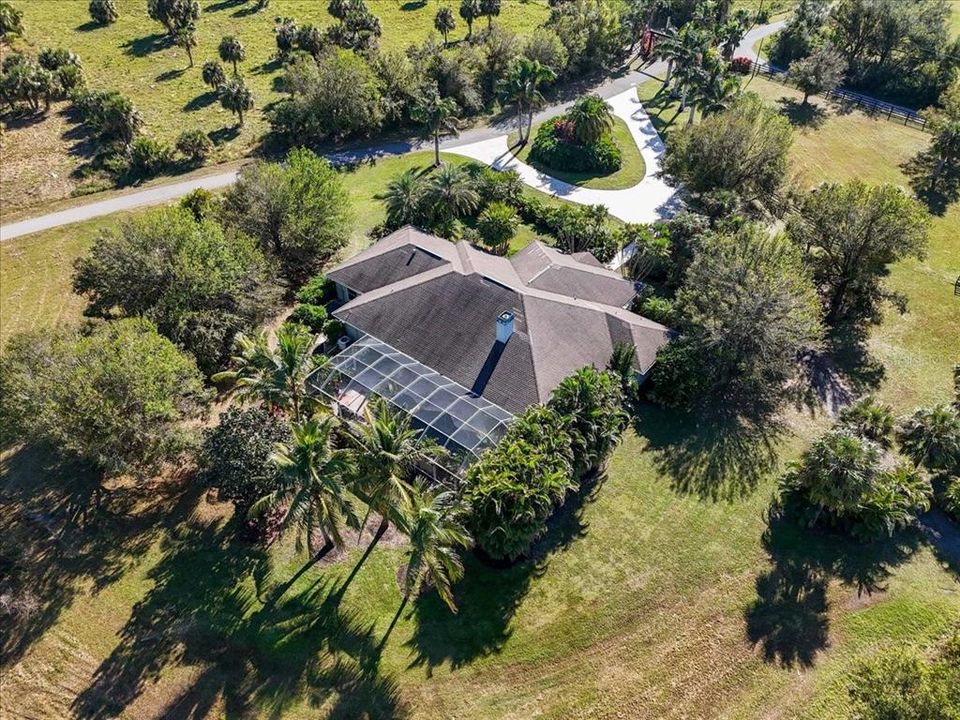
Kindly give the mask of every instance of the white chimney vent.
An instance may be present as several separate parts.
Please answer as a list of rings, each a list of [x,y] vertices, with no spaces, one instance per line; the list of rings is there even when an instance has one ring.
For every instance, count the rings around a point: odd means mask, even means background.
[[[496,340],[500,343],[506,344],[509,339],[512,335],[514,331],[515,314],[511,309],[503,312],[497,317],[496,326]]]

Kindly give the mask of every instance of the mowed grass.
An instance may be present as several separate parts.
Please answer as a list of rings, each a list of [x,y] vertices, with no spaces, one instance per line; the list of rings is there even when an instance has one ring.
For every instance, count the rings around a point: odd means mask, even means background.
[[[90,88],[119,91],[130,97],[145,119],[145,133],[172,143],[183,130],[199,129],[212,135],[218,145],[209,162],[221,162],[247,155],[256,147],[269,126],[263,111],[282,97],[277,88],[282,66],[275,60],[274,18],[286,17],[323,27],[333,23],[325,0],[273,0],[265,11],[253,12],[254,0],[201,0],[202,15],[197,24],[198,47],[194,49],[195,66],[190,68],[184,51],[167,43],[162,26],[147,17],[145,0],[117,0],[120,18],[113,26],[101,27],[91,24],[86,3],[80,0],[13,0],[24,15],[25,41],[18,41],[16,47],[67,47],[80,55]],[[5,164],[14,160],[24,166],[18,174],[4,175],[6,206],[17,207],[67,195],[74,186],[61,180],[82,160],[87,148],[61,114],[65,107],[58,105],[48,119],[22,127],[13,124],[3,140]],[[244,128],[235,128],[235,117],[221,107],[214,93],[202,83],[201,68],[205,60],[218,59],[217,46],[224,35],[236,35],[247,49],[240,71],[254,95],[255,109],[248,114]],[[381,46],[386,49],[402,49],[414,42],[421,42],[434,32],[433,19],[441,3],[436,0],[375,0],[367,4],[380,19],[383,31]],[[505,3],[497,23],[518,33],[527,33],[548,18],[547,0],[515,0]],[[54,183],[43,171],[29,183],[23,178],[37,152],[46,153],[44,167],[56,170],[61,182]],[[450,35],[453,43],[466,35],[466,26],[457,15],[457,29]]]
[[[401,599],[396,574],[403,561],[402,546],[389,542],[373,554],[337,605],[330,600],[362,550],[351,541],[346,560],[308,572],[270,612],[261,612],[272,587],[290,577],[306,557],[287,540],[265,550],[233,540],[226,506],[211,503],[190,479],[111,493],[108,518],[94,531],[49,532],[65,524],[57,469],[27,452],[5,457],[0,526],[24,567],[21,572],[56,610],[34,615],[2,697],[2,708],[53,717],[102,714],[122,717],[547,718],[844,718],[848,711],[847,682],[857,661],[906,642],[926,648],[960,617],[958,574],[915,532],[869,546],[783,524],[768,526],[766,512],[781,465],[798,454],[827,423],[819,414],[791,413],[770,454],[761,443],[720,437],[656,408],[645,408],[613,458],[606,480],[588,498],[572,499],[528,561],[497,571],[468,556],[465,579],[457,587],[458,615],[452,615],[429,593],[410,605],[379,651]],[[956,271],[957,211],[935,220],[928,259],[895,266],[889,283],[907,294],[912,311],[877,328],[870,349],[888,368],[878,393],[903,413],[917,402],[947,399],[949,365],[958,345],[957,301],[941,278]],[[887,160],[854,157],[856,144],[833,148],[836,163],[821,165],[836,137],[853,141],[875,121],[852,114],[833,116],[798,137],[793,157],[802,170],[835,180],[857,175],[874,183],[896,176],[899,158],[925,139],[891,124]]]
[[[538,129],[544,123],[538,123],[531,128],[529,141],[515,155],[520,161],[528,164],[546,174],[573,185],[602,190],[618,190],[633,187],[643,180],[645,172],[645,164],[639,149],[634,140],[626,123],[618,117],[614,117],[612,133],[614,140],[621,150],[623,162],[621,168],[613,173],[603,174],[592,172],[573,172],[556,169],[537,162],[532,162],[529,157]],[[508,138],[508,144],[513,148],[518,138],[518,134],[512,132]]]

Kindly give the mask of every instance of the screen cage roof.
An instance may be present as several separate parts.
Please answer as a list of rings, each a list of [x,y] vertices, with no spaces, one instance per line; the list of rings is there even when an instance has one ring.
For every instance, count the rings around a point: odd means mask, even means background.
[[[419,428],[464,465],[500,441],[513,418],[512,414],[389,345],[369,335],[364,336],[332,358],[330,364],[316,371],[309,382],[314,390],[332,399],[351,413],[360,416],[371,395],[382,397],[411,416],[413,427]]]

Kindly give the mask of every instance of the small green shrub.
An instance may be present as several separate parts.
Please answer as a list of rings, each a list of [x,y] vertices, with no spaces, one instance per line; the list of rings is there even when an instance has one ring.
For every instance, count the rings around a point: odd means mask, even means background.
[[[669,326],[675,323],[674,307],[672,301],[666,298],[655,296],[650,296],[642,301],[638,309],[639,314],[661,324]]]
[[[209,217],[213,217],[219,205],[219,199],[211,192],[202,188],[198,188],[182,198],[179,205],[190,212],[198,223]]]
[[[300,303],[316,305],[324,305],[336,297],[336,291],[335,284],[329,280],[321,273],[314,276],[304,284],[296,294],[295,298]]]
[[[55,73],[61,94],[64,98],[70,96],[73,92],[85,87],[86,81],[82,70],[79,65],[67,64],[57,69]]]
[[[960,522],[960,478],[951,478],[948,482],[938,500],[943,509],[956,520]]]
[[[301,303],[296,306],[290,316],[288,321],[301,324],[307,327],[316,334],[322,332],[328,317],[326,309],[322,306],[304,303]]]
[[[607,174],[615,172],[622,167],[622,152],[609,133],[602,134],[597,141],[588,145],[581,145],[575,142],[566,130],[569,121],[562,117],[543,124],[538,130],[529,155],[530,160],[554,169],[571,172],[593,172]]]
[[[94,22],[104,25],[112,24],[120,17],[116,5],[115,0],[90,0],[88,8],[90,15]]]
[[[477,222],[477,229],[484,244],[497,254],[505,255],[510,242],[514,236],[519,222],[516,212],[509,205],[498,201],[490,204],[480,215]]]
[[[198,129],[182,132],[176,142],[176,149],[191,162],[196,163],[200,163],[208,157],[214,146],[207,134]]]
[[[167,168],[173,161],[173,149],[167,144],[149,137],[138,137],[131,146],[130,159],[130,170],[135,173],[146,176],[151,176],[157,174]]]
[[[346,327],[340,320],[330,317],[323,326],[323,333],[329,342],[335,342],[346,335]]]

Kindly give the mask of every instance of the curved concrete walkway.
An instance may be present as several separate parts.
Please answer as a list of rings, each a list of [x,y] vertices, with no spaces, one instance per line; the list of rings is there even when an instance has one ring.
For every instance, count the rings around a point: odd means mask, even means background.
[[[635,86],[608,99],[614,114],[626,123],[646,165],[645,175],[642,181],[630,188],[619,190],[601,190],[577,186],[552,177],[517,159],[507,144],[507,135],[449,148],[449,152],[466,156],[487,164],[498,170],[514,170],[528,186],[561,199],[584,205],[600,204],[605,206],[610,214],[625,222],[638,223],[651,223],[669,216],[675,212],[677,205],[676,190],[658,177],[661,159],[665,150],[664,144],[638,99]]]

